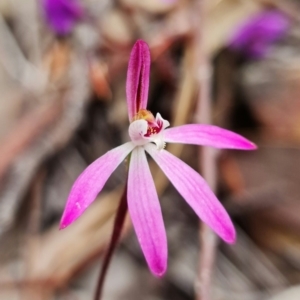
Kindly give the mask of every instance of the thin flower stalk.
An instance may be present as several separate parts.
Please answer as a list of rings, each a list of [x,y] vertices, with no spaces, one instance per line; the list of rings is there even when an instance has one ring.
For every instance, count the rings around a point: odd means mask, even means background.
[[[100,300],[102,296],[102,292],[104,284],[105,279],[113,253],[116,247],[122,232],[123,227],[125,220],[127,212],[127,186],[126,184],[122,195],[122,196],[120,200],[119,206],[117,210],[114,222],[113,230],[112,234],[111,239],[106,252],[103,259],[103,264],[100,272],[94,299],[96,300]]]
[[[162,276],[167,268],[167,258],[168,254],[166,233],[159,201],[154,183],[147,160],[146,151],[159,166],[180,194],[192,208],[202,221],[212,228],[226,243],[234,243],[236,237],[234,227],[228,214],[202,177],[185,163],[164,149],[167,143],[182,143],[233,149],[250,150],[257,149],[254,144],[238,134],[215,126],[199,124],[191,124],[172,128],[168,128],[170,123],[158,113],[155,118],[147,108],[150,67],[150,51],[148,45],[143,40],[138,40],[133,47],[130,57],[128,69],[126,89],[129,123],[128,132],[130,141],[109,151],[94,162],[81,174],[75,182],[70,192],[62,218],[60,228],[65,228],[76,220],[94,200],[114,170],[130,155],[127,186],[127,197],[129,213],[139,242],[150,270],[155,276]]]

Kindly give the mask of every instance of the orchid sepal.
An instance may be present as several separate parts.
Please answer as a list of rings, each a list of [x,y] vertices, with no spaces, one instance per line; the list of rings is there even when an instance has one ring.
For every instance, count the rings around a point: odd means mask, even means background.
[[[126,92],[129,121],[131,122],[136,114],[142,109],[146,109],[148,100],[149,81],[150,71],[150,53],[149,46],[142,40],[138,40],[133,47],[130,57],[128,66],[126,86]]]

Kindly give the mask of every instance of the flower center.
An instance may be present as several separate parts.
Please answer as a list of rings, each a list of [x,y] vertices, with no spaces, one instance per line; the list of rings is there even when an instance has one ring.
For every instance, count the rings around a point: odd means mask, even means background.
[[[145,137],[149,137],[152,135],[157,134],[162,130],[163,124],[162,120],[158,119],[157,121],[151,112],[145,109],[142,109],[134,116],[133,121],[140,120],[145,120],[147,123],[147,131],[144,135]]]
[[[157,114],[156,119],[150,111],[142,109],[135,115],[132,122],[129,127],[129,135],[133,143],[134,143],[138,146],[144,145],[150,142],[156,143],[158,149],[163,149],[165,145],[163,137],[163,132],[165,128],[169,126],[169,122],[163,119],[159,113]]]
[[[148,137],[150,137],[152,135],[157,134],[161,131],[162,127],[163,126],[153,126],[148,124],[147,133],[143,136]]]

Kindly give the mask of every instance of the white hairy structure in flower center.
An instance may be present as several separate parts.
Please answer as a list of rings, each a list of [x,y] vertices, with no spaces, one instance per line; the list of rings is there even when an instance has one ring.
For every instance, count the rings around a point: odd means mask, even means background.
[[[168,121],[163,119],[158,112],[155,119],[150,111],[144,110],[140,110],[136,115],[133,120],[129,127],[129,135],[133,143],[137,146],[142,146],[146,144],[151,142],[155,143],[158,149],[164,149],[165,145],[163,133],[165,128],[171,125]]]

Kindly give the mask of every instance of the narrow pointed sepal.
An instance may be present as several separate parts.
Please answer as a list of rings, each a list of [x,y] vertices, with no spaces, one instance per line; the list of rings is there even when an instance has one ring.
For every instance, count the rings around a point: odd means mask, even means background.
[[[86,168],[83,172],[77,179],[73,185],[68,198],[60,224],[60,229],[63,229],[75,221],[87,208],[95,199],[98,194],[102,189],[107,180],[113,172],[132,150],[135,146],[130,142],[122,145],[109,151],[99,158]]]
[[[136,147],[133,151],[131,155],[128,178],[128,192],[127,196],[128,202],[128,207],[132,222],[139,242],[150,270],[156,276],[160,277],[165,273],[167,266],[167,240],[161,209],[156,190],[147,160],[145,152],[143,147]]]
[[[256,150],[257,146],[252,142],[248,140],[240,135],[228,130],[221,128],[217,126],[201,124],[189,124],[180,126],[167,129],[164,132],[164,141],[167,143],[180,143],[207,146],[223,149]]]
[[[234,243],[236,238],[235,229],[229,216],[224,208],[203,178],[194,170],[175,156],[165,150],[157,150],[154,144],[149,144],[145,146],[146,151],[150,154],[174,186],[203,222],[204,222],[222,238],[226,243]]]
[[[146,42],[142,40],[138,40],[135,44],[132,49],[128,66],[126,86],[126,92],[129,120],[131,122],[138,111],[142,109],[146,109],[147,105],[148,97],[149,84],[150,66],[150,52],[149,47]]]

